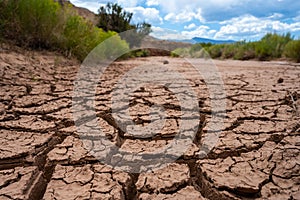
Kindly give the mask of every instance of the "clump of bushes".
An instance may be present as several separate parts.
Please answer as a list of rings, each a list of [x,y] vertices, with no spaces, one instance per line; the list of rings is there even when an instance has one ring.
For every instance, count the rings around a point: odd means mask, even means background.
[[[284,35],[272,34],[268,33],[270,34],[265,35],[260,41],[256,43],[255,47],[256,57],[260,60],[267,60],[281,57],[283,53],[283,51],[285,47],[288,42],[292,41],[292,38],[290,33]]]
[[[51,0],[0,0],[0,36],[3,38],[14,40],[18,45],[34,48],[42,48],[58,50],[69,55],[73,55],[82,61],[86,57],[88,53],[104,40],[116,34],[115,32],[110,31],[106,32],[101,29],[96,27],[91,23],[87,21],[80,16],[72,9],[71,5],[65,4],[63,7],[58,3]],[[120,50],[129,48],[127,43],[116,36],[116,44],[115,48]]]
[[[295,61],[300,62],[300,40],[293,40],[293,39],[290,33],[285,34],[281,35],[274,33],[275,34],[268,33],[259,41],[253,42],[249,42],[243,41],[230,44],[216,44],[214,45],[209,43],[207,44],[194,44],[191,48],[187,49],[177,49],[173,52],[176,54],[185,57],[196,57],[200,58],[204,55],[203,52],[204,50],[209,54],[211,58],[229,59],[244,60],[254,59],[263,60],[267,60],[276,59],[284,57],[291,59]]]
[[[285,47],[284,52],[284,56],[290,59],[295,61],[296,62],[300,63],[300,40],[292,40],[294,41],[290,41]]]

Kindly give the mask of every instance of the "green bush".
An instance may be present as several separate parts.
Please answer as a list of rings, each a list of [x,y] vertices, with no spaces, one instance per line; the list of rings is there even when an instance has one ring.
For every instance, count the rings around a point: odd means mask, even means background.
[[[291,34],[289,33],[285,34],[287,35],[283,35],[273,34],[270,33],[266,35],[258,42],[257,42],[255,47],[256,57],[260,60],[269,60],[275,58],[279,58],[281,57],[286,44],[292,40]]]
[[[190,53],[190,49],[188,48],[179,48],[175,49],[175,50],[171,52],[171,56],[174,57],[191,57]]]
[[[226,44],[223,49],[222,52],[221,58],[222,57],[224,59],[226,59],[233,58],[235,53],[236,49],[235,45],[227,44]]]
[[[247,42],[243,41],[244,42],[238,42],[234,44],[233,59],[238,60],[245,60],[254,59],[255,57],[255,43],[251,42]]]
[[[94,26],[76,13],[68,3],[62,8],[60,4],[51,0],[0,0],[0,36],[13,40],[19,45],[35,48],[46,48],[55,50],[59,50],[69,55],[73,55],[82,61],[86,57],[89,52],[106,39],[114,35],[114,32],[105,32],[101,29]],[[120,37],[116,37],[116,42],[114,49],[128,48],[127,42],[122,41]]]
[[[292,40],[294,41],[290,41],[285,47],[284,52],[284,56],[295,61],[299,63],[300,61],[300,40]]]
[[[294,58],[299,54],[292,51],[300,52],[296,48],[296,42],[289,46],[289,50],[285,50],[286,46],[289,42],[293,40],[290,33],[285,34],[281,35],[276,34],[272,34],[268,33],[260,41],[254,42],[249,42],[243,41],[230,44],[217,44],[213,45],[209,43],[207,44],[202,43],[193,45],[191,48],[183,50],[184,49],[178,50],[177,49],[177,53],[181,55],[184,54],[188,54],[189,57],[203,57],[204,49],[208,52],[211,58],[233,59],[242,60],[247,60],[256,58],[260,60],[269,60],[282,57],[284,50],[287,57]]]
[[[18,44],[23,45],[34,47],[50,47],[53,43],[53,32],[56,28],[59,21],[59,15],[61,11],[59,4],[50,0],[0,0],[1,7],[0,10],[1,35],[5,37],[10,39],[14,39]]]
[[[214,45],[208,48],[208,52],[212,59],[213,58],[220,58],[222,55],[223,49],[224,51],[225,45],[223,44],[216,44],[218,45]]]

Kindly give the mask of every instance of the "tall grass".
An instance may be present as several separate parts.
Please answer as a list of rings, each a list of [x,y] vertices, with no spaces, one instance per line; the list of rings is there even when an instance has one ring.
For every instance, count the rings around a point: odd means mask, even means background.
[[[68,55],[73,55],[82,61],[90,51],[103,41],[117,33],[111,32],[106,32],[101,29],[94,26],[80,16],[73,10],[71,5],[66,5],[63,7],[58,3],[51,0],[0,0],[0,36],[4,38],[13,40],[19,45],[34,48],[44,48],[58,50]],[[117,37],[116,48],[118,49],[129,48],[126,42]]]

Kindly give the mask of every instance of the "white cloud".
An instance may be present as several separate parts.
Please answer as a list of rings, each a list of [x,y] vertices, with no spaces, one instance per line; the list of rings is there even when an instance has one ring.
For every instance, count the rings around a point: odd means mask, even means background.
[[[168,29],[163,28],[159,27],[152,27],[153,32],[150,35],[154,37],[159,39],[172,40],[180,40],[189,39],[191,38],[184,37],[179,31]]]
[[[159,5],[159,1],[157,0],[147,0],[146,3],[147,6],[158,6]]]
[[[164,19],[167,21],[178,23],[189,22],[195,19],[199,20],[201,22],[205,21],[201,14],[201,9],[196,9],[198,10],[194,12],[190,10],[183,10],[182,12],[178,13],[170,13],[165,16]]]
[[[204,25],[197,27],[198,28],[192,31],[182,31],[181,33],[184,37],[189,38],[199,37],[208,38],[212,38],[216,32],[216,30],[212,30],[207,26],[202,26]]]
[[[165,29],[160,27],[154,27],[152,28],[153,32],[150,34],[154,37],[161,39],[165,39],[180,40],[191,39],[195,37],[201,37],[208,38],[212,38],[216,32],[216,30],[212,30],[207,26],[200,26],[195,29],[196,30],[190,31],[177,31],[169,29]]]
[[[151,24],[152,23],[158,23],[162,24],[163,23],[163,19],[160,16],[160,11],[154,8],[148,8],[138,7],[134,7],[132,8],[126,8],[126,11],[134,13],[133,14],[133,22],[136,23],[142,22],[144,21]]]
[[[274,13],[274,14],[266,18],[271,19],[275,19],[273,20],[278,19],[279,19],[283,17],[284,17],[284,15],[280,13]]]
[[[138,0],[117,0],[117,3],[123,7],[125,8],[130,7],[136,7],[138,4]]]
[[[300,29],[300,22],[292,23],[290,24],[276,20],[272,20],[269,18],[258,18],[251,15],[245,15],[222,22],[219,24],[223,25],[217,33],[216,32],[215,38],[223,39],[226,38],[226,39],[230,37],[231,36],[237,38],[244,37],[244,39],[251,39],[251,37],[263,36],[265,34],[269,32],[276,32],[283,33],[289,31],[293,32],[295,31],[299,31]]]
[[[298,12],[296,17],[293,18],[293,21],[298,22],[300,21],[300,12]]]
[[[159,6],[160,10],[165,16],[172,12],[174,15],[178,15],[181,13],[188,12],[197,13],[197,9],[201,9],[201,17],[207,21],[219,21],[226,20],[242,15],[246,13],[259,17],[267,17],[272,13],[280,13],[288,17],[292,18],[299,10],[300,5],[300,1],[288,0],[283,1],[269,0],[210,0],[200,1],[202,0],[173,0],[169,1],[163,0],[146,0],[149,5],[154,5]],[[276,15],[272,17],[280,17]]]
[[[200,0],[173,0],[169,1],[163,0],[111,0],[111,2],[120,4],[126,11],[134,13],[132,22],[136,23],[145,21],[153,25],[152,28],[155,31],[151,35],[164,39],[188,39],[196,36],[203,37],[208,37],[218,39],[233,39],[237,40],[244,39],[250,40],[254,39],[258,39],[266,33],[275,31],[279,33],[291,32],[293,35],[295,32],[300,33],[300,14],[299,9],[300,5],[300,1],[290,0],[205,0],[204,2]],[[108,2],[105,0],[71,0],[76,6],[85,7],[96,13],[100,6]],[[169,28],[173,24],[177,31],[173,31],[168,29],[161,29],[157,28],[162,24]],[[199,22],[204,25],[198,27],[194,24],[199,24]],[[186,23],[186,26],[179,24]],[[173,23],[177,23],[175,26]]]
[[[193,23],[191,24],[190,24],[186,26],[184,26],[184,29],[188,30],[193,29],[197,26]]]

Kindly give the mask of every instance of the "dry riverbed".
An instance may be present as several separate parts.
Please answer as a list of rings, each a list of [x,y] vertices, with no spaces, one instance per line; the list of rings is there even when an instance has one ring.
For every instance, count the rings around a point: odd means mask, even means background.
[[[71,61],[55,53],[26,51],[16,48],[10,49],[3,47],[0,53],[0,199],[129,199],[292,199],[300,199],[300,66],[284,62],[228,61],[214,61],[223,80],[226,96],[222,96],[226,103],[226,109],[217,113],[217,117],[224,119],[223,126],[217,131],[219,138],[211,151],[204,157],[200,155],[201,143],[210,130],[207,126],[212,118],[209,88],[205,79],[198,76],[196,71],[184,59],[163,57],[150,57],[116,62],[109,67],[96,90],[95,110],[99,119],[99,124],[108,140],[117,145],[121,151],[149,154],[171,142],[176,135],[183,120],[188,123],[189,118],[181,119],[180,102],[167,87],[158,85],[141,87],[133,93],[129,106],[131,119],[138,125],[143,126],[151,123],[150,109],[152,105],[162,105],[166,114],[166,120],[162,129],[153,136],[141,137],[134,137],[118,127],[111,114],[111,98],[114,85],[124,73],[137,66],[146,65],[161,65],[172,66],[185,75],[197,97],[200,111],[197,130],[187,128],[183,131],[196,131],[196,135],[188,150],[172,163],[151,172],[133,173],[115,169],[100,162],[83,144],[83,139],[78,136],[72,114],[72,99],[75,79],[80,66],[76,61]],[[204,66],[201,60],[194,60],[195,65]],[[88,116],[84,123],[88,123]]]

